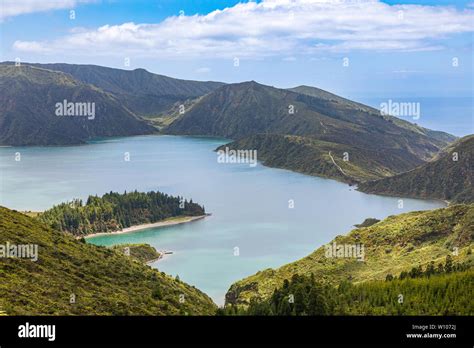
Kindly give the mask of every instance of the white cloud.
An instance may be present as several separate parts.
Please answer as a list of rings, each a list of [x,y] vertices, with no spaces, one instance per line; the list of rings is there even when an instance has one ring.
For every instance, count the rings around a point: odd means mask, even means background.
[[[196,68],[195,72],[201,74],[206,74],[210,72],[211,70],[210,68],[206,67],[202,67],[197,69]]]
[[[254,2],[240,3],[230,8],[214,11],[206,15],[172,16],[157,24],[137,24],[132,22],[119,25],[107,25],[94,29],[76,29],[66,36],[50,41],[31,42],[15,41],[14,49],[25,52],[58,52],[71,51],[86,55],[125,55],[177,58],[215,57],[260,57],[276,55],[295,56],[302,54],[316,54],[321,51],[342,52],[358,50],[405,51],[432,50],[443,48],[443,41],[451,35],[474,31],[474,11],[469,9],[459,10],[453,7],[410,5],[389,5],[376,0],[265,0],[258,4]]]
[[[391,72],[394,74],[407,74],[422,73],[422,71],[418,70],[410,70],[400,69],[402,70],[396,70]]]
[[[75,7],[80,3],[85,3],[92,2],[95,0],[1,0],[0,22],[7,18],[30,13],[47,11],[51,10],[66,9],[71,9]]]
[[[52,49],[48,49],[48,47],[40,44],[41,43],[35,42],[28,42],[16,41],[15,44],[16,49],[20,51],[34,52],[37,53],[50,53]]]

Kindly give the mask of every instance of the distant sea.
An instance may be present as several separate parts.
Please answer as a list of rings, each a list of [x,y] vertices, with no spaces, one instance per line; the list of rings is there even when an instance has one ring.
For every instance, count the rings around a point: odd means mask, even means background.
[[[474,97],[414,97],[403,97],[397,98],[391,97],[384,98],[362,97],[354,98],[355,101],[380,109],[381,103],[387,103],[390,98],[394,102],[411,102],[420,103],[420,119],[414,120],[410,117],[399,117],[403,119],[434,130],[444,131],[457,136],[464,136],[470,134],[474,134]]]

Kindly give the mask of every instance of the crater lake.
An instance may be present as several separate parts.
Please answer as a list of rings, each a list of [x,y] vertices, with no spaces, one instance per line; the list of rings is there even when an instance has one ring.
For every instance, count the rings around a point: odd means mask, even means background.
[[[86,199],[88,195],[101,195],[110,191],[122,192],[135,190],[142,191],[158,190],[173,195],[179,195],[205,206],[207,212],[213,214],[200,220],[184,224],[129,233],[88,238],[89,243],[108,246],[124,243],[147,243],[159,250],[168,250],[174,252],[151,265],[194,286],[210,295],[221,306],[224,302],[224,295],[232,283],[263,269],[276,267],[303,257],[340,234],[345,234],[368,217],[380,218],[415,210],[426,210],[446,206],[443,202],[403,198],[402,209],[398,198],[364,194],[345,184],[332,180],[304,175],[285,170],[266,167],[260,163],[255,166],[243,163],[218,163],[215,148],[229,141],[215,138],[155,135],[97,140],[81,146],[55,147],[0,147],[0,204],[12,209],[38,211],[47,209],[56,204],[78,198]]]

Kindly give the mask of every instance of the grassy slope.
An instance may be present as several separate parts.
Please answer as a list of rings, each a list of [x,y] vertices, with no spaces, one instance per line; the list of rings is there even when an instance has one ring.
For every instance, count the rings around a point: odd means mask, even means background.
[[[270,134],[266,135],[260,134],[247,137],[220,147],[219,150],[228,147],[232,149],[257,149],[258,159],[268,166],[287,169],[306,174],[329,178],[344,182],[351,183],[377,179],[396,174],[396,168],[407,168],[403,158],[380,150],[368,150],[348,145],[318,140],[308,137]],[[348,156],[349,161],[344,161],[345,152]],[[337,165],[333,163],[331,156]]]
[[[93,137],[122,136],[145,134],[151,134],[157,130],[138,117],[123,105],[121,101],[110,94],[94,86],[82,83],[66,73],[28,66],[22,66],[18,67],[0,64],[0,88],[2,92],[0,96],[0,145],[58,145],[81,144]],[[85,103],[83,102],[95,103],[95,119],[89,119],[84,116],[65,116],[61,117],[56,115],[56,104],[64,101]]]
[[[346,99],[315,87],[307,86],[304,85],[288,89],[295,92],[312,96],[345,105],[362,110],[369,113],[376,114],[380,114],[380,111],[372,107]],[[398,118],[388,115],[384,115],[383,118],[390,122],[394,123],[398,126],[417,133],[427,135],[439,141],[440,144],[453,142],[456,138],[456,137],[446,132],[431,130]]]
[[[201,315],[212,315],[216,308],[210,298],[195,288],[174,279],[122,254],[107,248],[83,243],[70,236],[53,230],[36,220],[18,212],[0,206],[0,244],[4,244],[8,241],[12,244],[38,244],[39,259],[36,263],[26,259],[0,258],[0,307],[10,315],[176,315],[180,314]],[[76,304],[70,304],[68,300],[73,292],[76,296]],[[184,293],[184,303],[180,303],[179,298]]]
[[[355,282],[360,282],[371,280],[384,279],[388,273],[395,274],[419,265],[424,265],[433,260],[437,262],[443,261],[446,255],[452,253],[454,247],[458,247],[458,256],[453,257],[455,262],[463,262],[473,257],[467,254],[468,249],[473,249],[474,217],[474,205],[455,205],[448,208],[422,212],[413,212],[389,217],[382,221],[366,228],[360,228],[353,230],[346,236],[338,236],[334,240],[338,244],[347,244],[362,243],[365,249],[365,262],[361,262],[354,259],[332,258],[326,258],[324,245],[303,259],[283,266],[275,270],[267,269],[233,284],[226,295],[226,303],[247,304],[252,297],[265,298],[269,296],[276,287],[280,287],[285,279],[289,279],[294,274],[314,274],[317,280],[337,284],[342,281],[350,279]]]
[[[474,202],[474,173],[473,169],[474,163],[474,134],[460,139],[436,156],[436,158],[429,162],[408,172],[380,180],[367,182],[359,185],[359,190],[369,193],[403,196],[413,196],[417,197],[441,199],[457,202]],[[458,160],[453,162],[453,153],[458,153]]]
[[[181,116],[183,111],[185,112],[190,110],[202,97],[198,97],[193,99],[188,99],[184,101],[180,101],[176,102],[167,109],[156,114],[151,115],[147,117],[150,122],[159,130],[163,129],[167,127]]]
[[[126,254],[126,248],[128,248],[129,254],[130,257],[135,259],[143,263],[146,263],[155,260],[160,259],[161,255],[155,248],[148,244],[118,244],[120,245],[115,245],[111,248],[121,254]]]

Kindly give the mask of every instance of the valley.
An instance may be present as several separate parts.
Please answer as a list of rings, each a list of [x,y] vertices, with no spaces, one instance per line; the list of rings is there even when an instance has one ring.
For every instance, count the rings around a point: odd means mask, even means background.
[[[350,295],[366,287],[392,292],[392,286],[410,286],[402,279],[391,284],[378,284],[390,274],[401,274],[417,264],[424,269],[432,262],[440,262],[457,247],[460,273],[471,268],[472,229],[472,136],[461,138],[439,131],[431,130],[314,87],[277,88],[252,81],[238,83],[202,82],[175,79],[140,69],[128,71],[89,65],[23,63],[19,68],[6,61],[0,65],[0,87],[7,92],[0,99],[0,168],[2,184],[2,206],[41,214],[28,213],[33,219],[3,207],[2,214],[10,219],[1,234],[10,238],[18,221],[41,231],[40,239],[52,234],[56,243],[70,243],[72,253],[94,252],[106,268],[108,254],[117,257],[109,275],[87,274],[91,269],[75,261],[73,271],[101,282],[118,268],[147,264],[175,277],[140,267],[128,275],[140,280],[136,285],[143,302],[131,304],[123,287],[128,281],[117,276],[116,290],[124,304],[118,309],[110,310],[110,303],[96,309],[96,314],[214,314],[219,304],[227,314],[238,314],[241,309],[277,311],[278,301],[269,304],[271,294],[290,280],[319,289],[348,281],[356,287],[348,289]],[[348,258],[334,259],[321,256],[326,242],[360,246],[365,254],[363,262]],[[166,287],[185,291],[200,304],[185,309],[161,304]],[[58,301],[51,304],[49,313],[83,314],[102,290],[85,286],[81,290],[87,299],[87,306],[71,311]],[[437,278],[460,290],[471,275],[467,273],[456,276],[438,274]],[[6,313],[42,313],[42,308],[27,305],[23,312],[13,309],[14,298],[0,304]],[[67,103],[83,117],[59,117],[56,107]],[[162,285],[153,285],[134,272],[157,278]],[[348,296],[345,308],[336,310],[358,313]],[[133,254],[132,261],[121,258],[124,247]],[[173,250],[173,257],[165,258],[156,250]],[[57,254],[42,254],[53,265]],[[317,277],[320,284],[298,276]],[[32,293],[39,294],[43,289],[41,283]],[[359,228],[341,236],[363,220]],[[28,266],[18,264],[20,275]],[[377,314],[394,312],[386,307]],[[447,206],[443,201],[465,204]],[[53,285],[60,281],[48,274]],[[82,116],[83,104],[89,112]],[[146,311],[143,303],[152,305]]]

